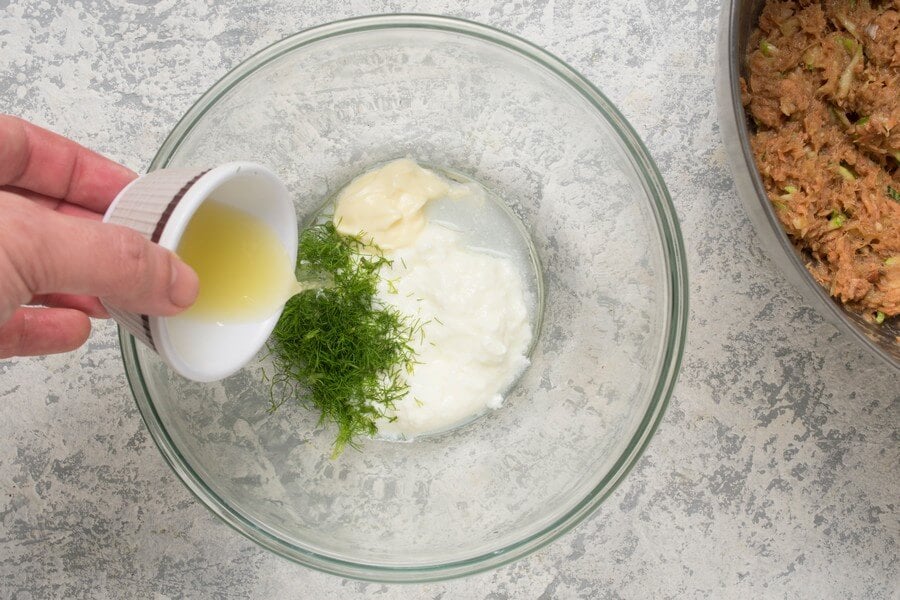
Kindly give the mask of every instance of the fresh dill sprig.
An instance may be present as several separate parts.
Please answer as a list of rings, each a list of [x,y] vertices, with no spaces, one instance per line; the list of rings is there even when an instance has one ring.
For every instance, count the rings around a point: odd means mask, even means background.
[[[887,194],[890,198],[896,202],[900,203],[900,192],[896,189],[889,185],[887,187]]]
[[[287,303],[270,342],[276,372],[272,380],[272,411],[277,410],[290,396],[321,410],[320,423],[335,423],[338,428],[332,457],[336,457],[349,445],[355,448],[358,435],[374,435],[377,431],[376,421],[386,416],[386,411],[407,394],[409,387],[403,374],[410,371],[415,363],[415,352],[411,344],[413,339],[421,333],[422,322],[412,320],[393,307],[373,302],[380,279],[379,270],[392,262],[376,249],[359,238],[338,233],[333,223],[329,221],[308,228],[300,234],[298,253],[298,273],[308,271],[332,274],[334,286],[320,290],[310,290],[295,296]]]

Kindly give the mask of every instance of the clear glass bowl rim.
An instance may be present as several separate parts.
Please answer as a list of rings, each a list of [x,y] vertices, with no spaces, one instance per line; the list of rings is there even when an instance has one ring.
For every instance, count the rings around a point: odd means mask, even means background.
[[[140,413],[164,459],[187,487],[208,509],[241,534],[278,555],[314,569],[344,577],[379,582],[428,582],[460,577],[495,568],[523,557],[563,535],[595,510],[624,478],[644,451],[663,416],[677,378],[685,345],[688,310],[687,262],[680,227],[667,188],[649,153],[633,129],[607,98],[590,82],[559,59],[537,46],[518,37],[479,23],[451,17],[421,14],[393,14],[360,17],[337,21],[305,30],[278,41],[245,60],[214,84],[186,113],[171,132],[150,164],[149,171],[165,167],[189,131],[219,99],[242,80],[263,66],[297,48],[340,35],[383,29],[409,28],[457,33],[511,50],[560,78],[592,104],[606,119],[620,138],[648,196],[663,246],[668,311],[659,374],[648,409],[625,451],[610,471],[591,492],[563,516],[537,533],[491,552],[461,561],[412,567],[401,567],[356,563],[317,553],[277,538],[231,507],[204,483],[174,444],[158,415],[140,367],[135,339],[120,327],[119,338],[127,379]]]

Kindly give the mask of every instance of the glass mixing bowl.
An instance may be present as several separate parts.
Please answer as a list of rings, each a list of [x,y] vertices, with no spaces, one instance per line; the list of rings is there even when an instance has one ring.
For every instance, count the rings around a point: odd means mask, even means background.
[[[369,440],[331,460],[332,428],[318,426],[318,414],[297,404],[270,414],[264,356],[225,381],[204,385],[184,380],[122,330],[120,337],[126,369],[138,406],[157,445],[176,473],[204,504],[242,534],[278,554],[314,568],[344,576],[383,581],[425,581],[464,575],[515,560],[556,538],[591,513],[627,474],[658,426],[674,384],[684,345],[687,303],[685,254],[675,214],[663,181],[641,141],[612,104],[586,80],[550,54],[515,37],[481,25],[443,17],[393,15],[343,21],[302,32],[261,51],[224,77],[191,108],[162,146],[150,169],[249,160],[271,166],[294,193],[299,222],[307,221],[331,194],[368,167],[404,155],[478,180],[503,199],[528,230],[542,263],[545,307],[530,366],[508,395],[503,407],[455,430],[405,443]]]

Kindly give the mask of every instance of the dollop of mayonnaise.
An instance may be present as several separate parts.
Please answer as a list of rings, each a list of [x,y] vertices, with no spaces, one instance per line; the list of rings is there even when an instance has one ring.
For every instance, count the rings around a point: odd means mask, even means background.
[[[392,250],[412,244],[426,226],[424,208],[428,202],[448,195],[450,187],[446,181],[431,171],[421,167],[412,160],[404,158],[393,161],[378,169],[365,173],[354,180],[343,189],[336,200],[333,220],[338,231],[346,235],[361,236],[366,243],[373,244],[384,250]]]

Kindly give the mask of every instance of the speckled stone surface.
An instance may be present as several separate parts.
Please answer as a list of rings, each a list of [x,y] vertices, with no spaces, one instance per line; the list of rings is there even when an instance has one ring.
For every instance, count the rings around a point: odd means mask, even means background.
[[[246,56],[295,31],[340,18],[382,12],[434,12],[481,21],[520,35],[551,50],[592,80],[617,104],[647,144],[669,186],[684,229],[691,279],[691,320],[683,371],[664,422],[632,474],[593,516],[550,546],[513,565],[465,579],[421,586],[391,586],[343,580],[302,568],[263,551],[221,523],[191,496],[160,457],[130,397],[111,323],[97,323],[90,342],[75,354],[0,362],[0,598],[478,598],[900,598],[900,432],[900,380],[814,313],[767,260],[737,199],[718,130],[714,97],[715,47],[719,7],[715,2],[541,0],[533,2],[362,0],[303,3],[286,0],[255,2],[182,0],[61,2],[0,0],[0,108],[69,136],[141,171],[176,121],[201,93]]]

